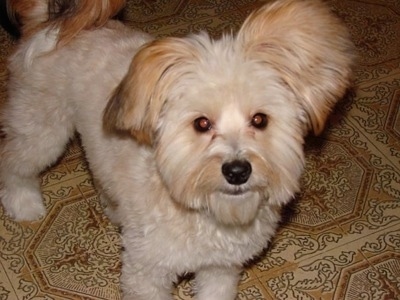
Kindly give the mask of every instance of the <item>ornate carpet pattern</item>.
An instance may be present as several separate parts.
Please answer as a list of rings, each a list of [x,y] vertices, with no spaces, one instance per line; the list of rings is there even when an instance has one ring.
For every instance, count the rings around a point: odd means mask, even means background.
[[[275,239],[261,257],[247,267],[240,282],[238,299],[400,299],[400,10],[400,0],[326,0],[332,8],[348,26],[359,54],[354,88],[336,108],[323,135],[306,139],[307,167],[302,180],[302,191],[286,209],[283,223]],[[44,299],[48,300],[75,299],[119,299],[120,243],[118,229],[112,226],[102,211],[77,137],[70,144],[64,156],[57,164],[42,174],[43,196],[49,215],[35,223],[17,223],[6,217],[0,205],[0,300]],[[224,31],[237,30],[250,11],[259,6],[260,2],[249,0],[130,0],[123,16],[127,24],[158,36],[180,36],[205,29],[214,37]],[[14,40],[0,28],[0,101],[5,102],[7,78],[6,60],[14,46]],[[184,278],[175,288],[175,299],[192,299],[192,278]]]

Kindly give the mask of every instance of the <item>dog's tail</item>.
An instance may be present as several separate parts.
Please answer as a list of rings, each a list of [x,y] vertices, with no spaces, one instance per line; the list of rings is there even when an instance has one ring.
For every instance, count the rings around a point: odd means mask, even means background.
[[[65,44],[75,36],[82,30],[102,26],[110,18],[117,14],[125,4],[125,0],[7,0],[7,12],[11,21],[19,27],[23,37],[28,36],[46,26],[56,26],[59,30],[58,43]]]

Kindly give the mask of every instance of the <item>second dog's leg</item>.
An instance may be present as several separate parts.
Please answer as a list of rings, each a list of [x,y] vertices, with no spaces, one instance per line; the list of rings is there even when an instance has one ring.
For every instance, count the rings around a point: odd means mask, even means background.
[[[42,125],[34,120],[14,119],[10,118],[3,123],[5,136],[1,142],[0,149],[0,199],[8,215],[16,220],[20,221],[24,220],[29,221],[35,220],[45,214],[45,209],[42,199],[38,174],[44,169],[54,162],[62,153],[68,140],[73,133],[73,128],[71,124],[63,124],[58,120],[48,121],[47,126]],[[11,108],[8,112],[11,116],[13,112]],[[29,123],[25,124],[20,124],[25,121]]]
[[[237,294],[237,288],[238,282],[240,278],[240,272],[239,268],[219,268],[215,267],[213,268],[209,268],[203,269],[197,272],[196,273],[197,300],[234,300]]]

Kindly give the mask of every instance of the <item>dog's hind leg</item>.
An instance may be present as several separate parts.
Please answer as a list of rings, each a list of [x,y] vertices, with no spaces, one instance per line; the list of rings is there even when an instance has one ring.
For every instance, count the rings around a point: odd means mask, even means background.
[[[38,176],[41,171],[56,161],[63,152],[66,144],[75,131],[71,121],[62,111],[45,109],[39,106],[33,101],[29,102],[21,100],[17,99],[11,99],[10,103],[4,108],[1,121],[2,131],[0,145],[0,198],[7,215],[19,221],[31,221],[40,218],[45,212]]]

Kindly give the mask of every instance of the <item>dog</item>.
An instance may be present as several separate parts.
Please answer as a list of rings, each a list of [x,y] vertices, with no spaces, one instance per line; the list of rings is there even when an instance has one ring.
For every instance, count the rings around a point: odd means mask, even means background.
[[[182,273],[195,272],[196,297],[200,300],[233,300],[236,296],[238,283],[243,264],[261,252],[274,235],[280,220],[281,208],[290,202],[299,189],[299,180],[305,165],[303,146],[307,133],[321,134],[331,110],[351,85],[354,50],[348,31],[322,2],[314,0],[282,0],[266,3],[247,17],[237,34],[226,34],[218,39],[212,39],[205,33],[192,34],[184,38],[169,37],[157,39],[110,19],[125,5],[123,0],[8,0],[9,9],[21,25],[22,37],[10,61],[9,99],[1,113],[2,132],[0,169],[1,201],[6,213],[17,221],[35,221],[45,214],[37,175],[61,156],[69,139],[78,131],[100,197],[107,205],[106,212],[112,221],[121,225],[123,247],[121,285],[124,299],[171,300],[172,282]]]

